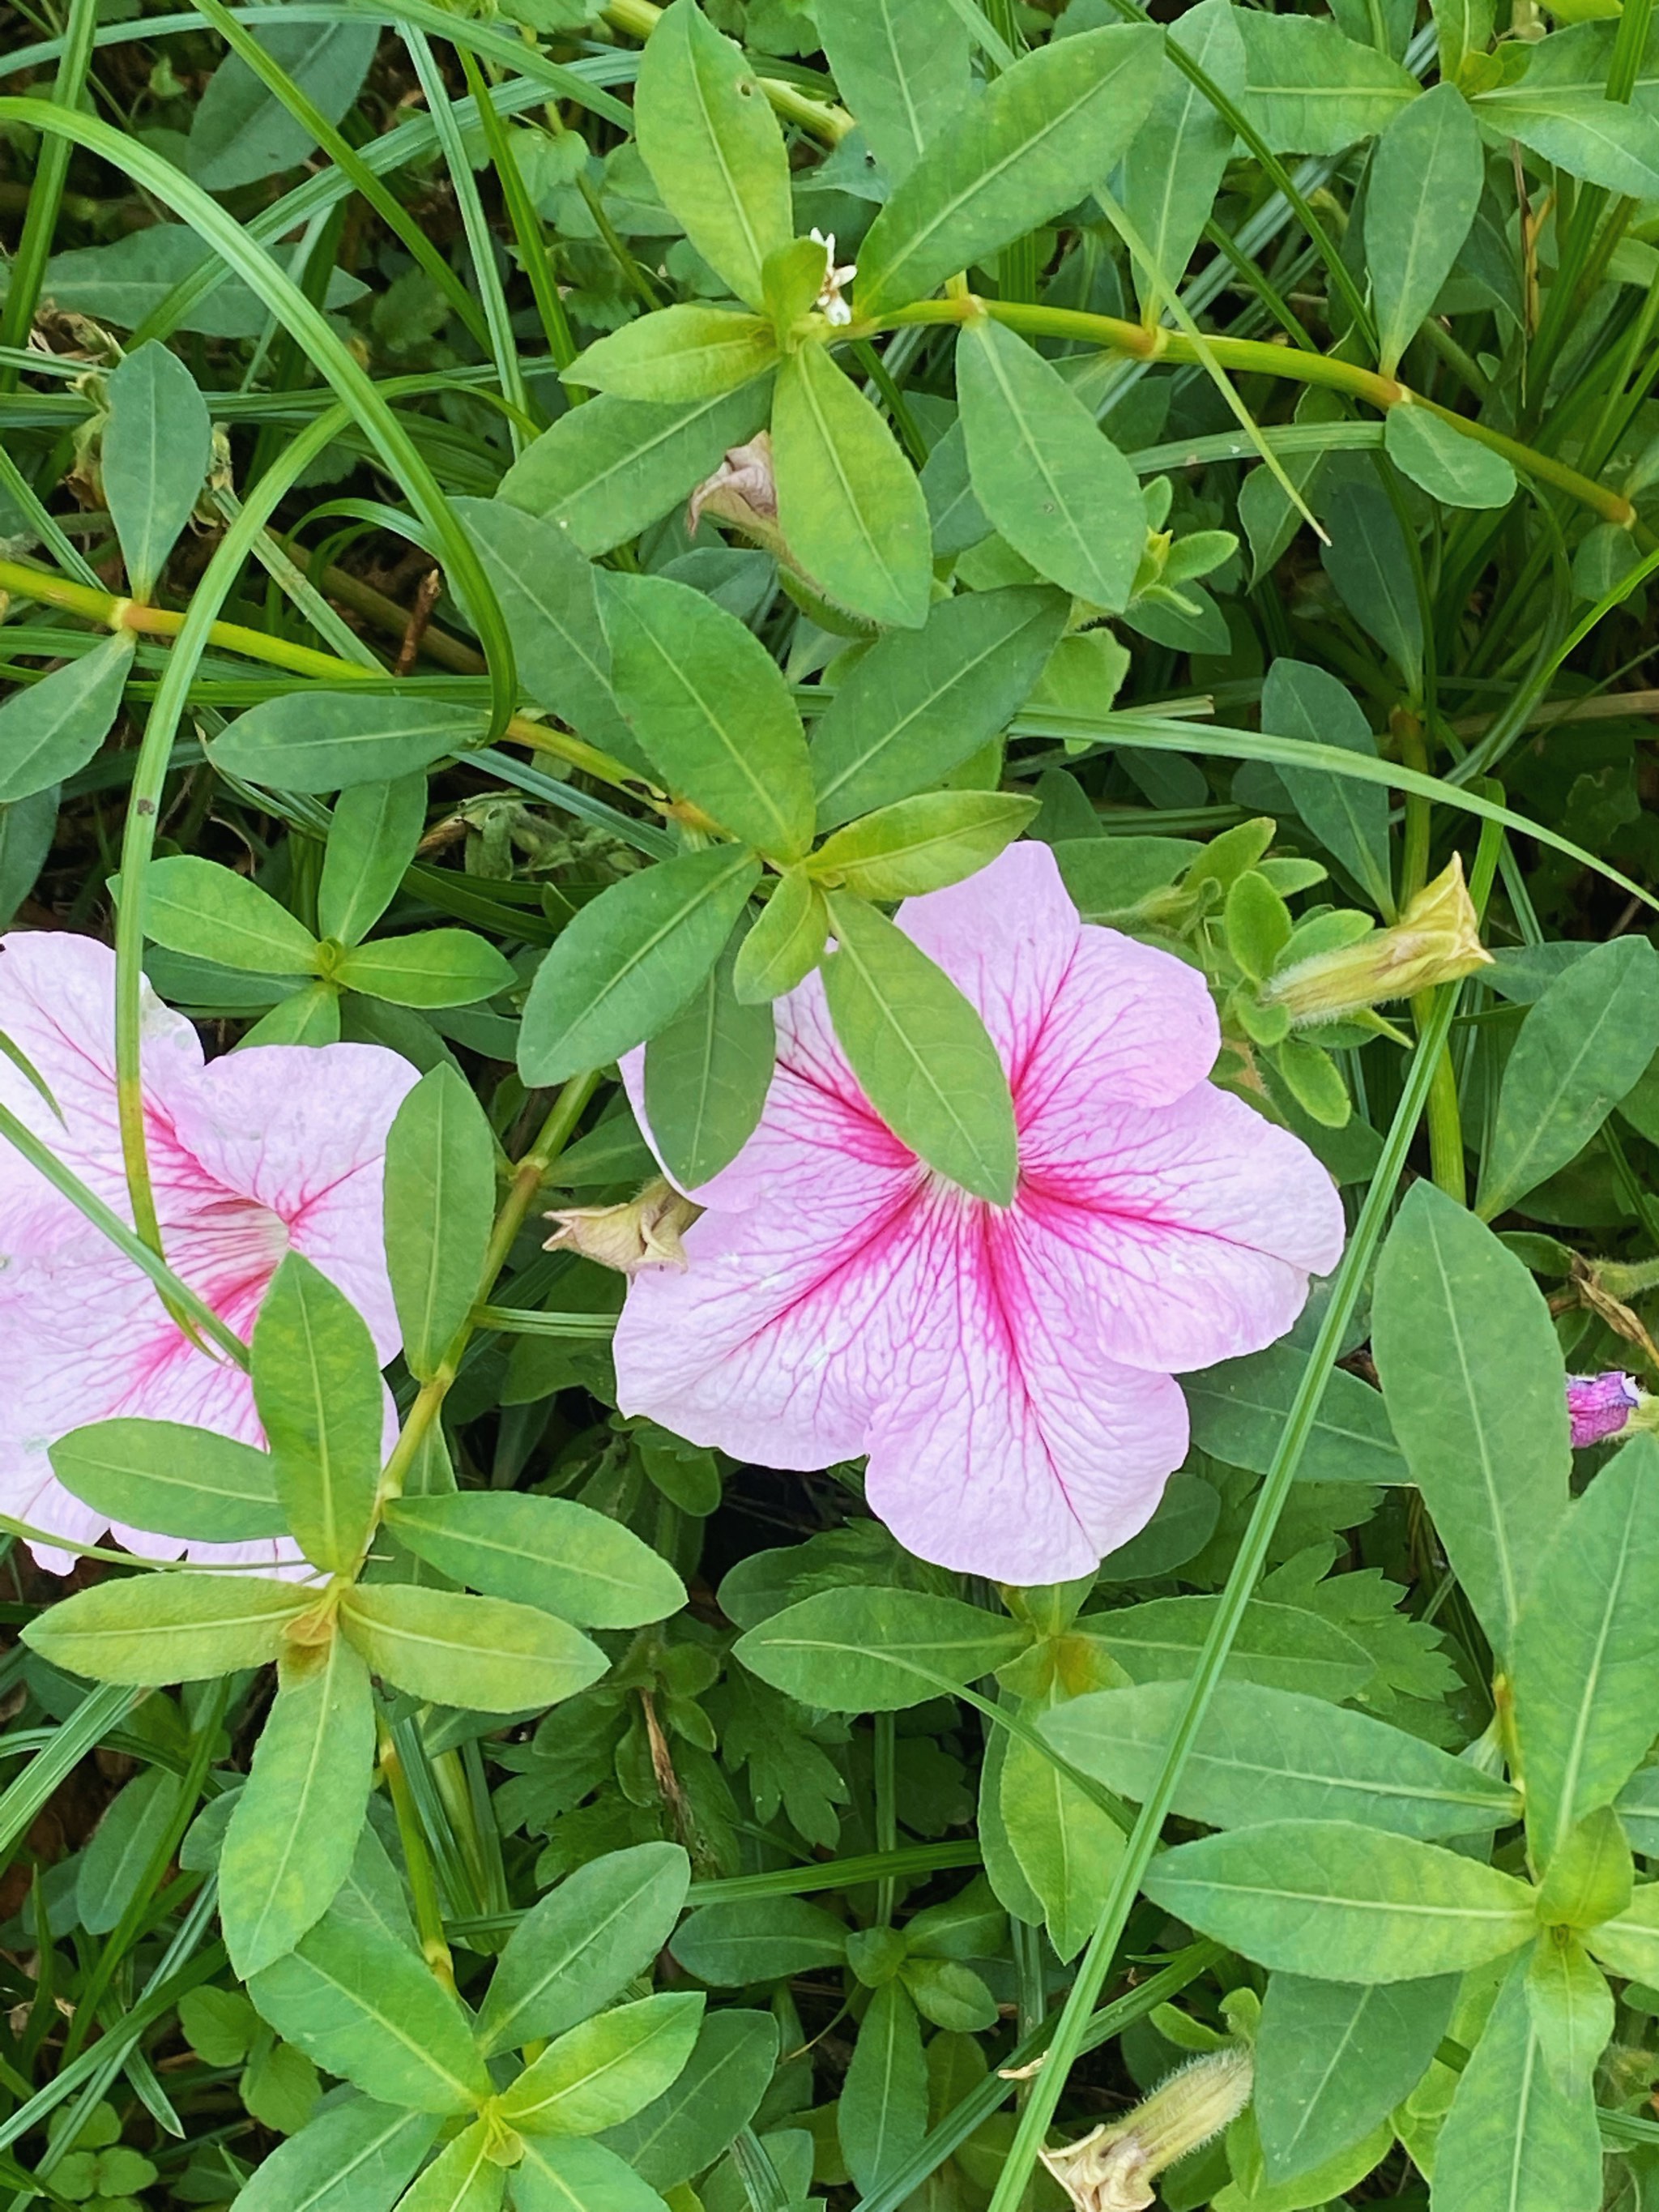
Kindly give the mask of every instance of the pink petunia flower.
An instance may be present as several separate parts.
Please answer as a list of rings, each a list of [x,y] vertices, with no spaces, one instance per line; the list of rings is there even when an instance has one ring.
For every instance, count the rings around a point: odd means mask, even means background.
[[[1632,1416],[1644,1401],[1633,1376],[1613,1370],[1589,1376],[1568,1376],[1566,1388],[1572,1448],[1583,1449],[1620,1435],[1631,1425]]]
[[[390,1123],[417,1072],[395,1053],[365,1044],[254,1047],[206,1064],[196,1030],[145,988],[142,1048],[148,1154],[167,1261],[245,1340],[274,1270],[289,1248],[312,1260],[359,1308],[385,1360],[400,1340],[382,1249],[383,1155]],[[246,1373],[223,1358],[198,1350],[170,1318],[149,1280],[9,1146],[0,1140],[0,1332],[7,1367],[0,1403],[0,1506],[13,1516],[81,1543],[98,1540],[104,1522],[55,1481],[46,1447],[70,1430],[97,1420],[131,1415],[197,1425],[254,1444],[264,1443]],[[29,1060],[58,1101],[61,1123],[19,1069],[0,1057],[0,1098],[95,1193],[131,1221],[118,1120],[114,1054],[114,953],[78,935],[46,933],[0,938],[0,1029]],[[286,1545],[198,1546],[117,1526],[119,1541],[147,1557],[272,1560],[293,1556]],[[73,1555],[35,1545],[40,1564],[66,1572]]]
[[[1303,1143],[1206,1081],[1218,1047],[1218,1025],[1203,977],[1173,956],[1079,920],[1046,847],[1027,842],[964,884],[907,902],[897,920],[980,1010],[1010,1077],[1019,1139],[1019,1186],[1006,1210],[969,1195],[927,1169],[878,1119],[836,1042],[816,976],[778,1005],[778,1063],[759,1128],[736,1161],[693,1194],[708,1210],[684,1236],[688,1269],[634,1275],[614,1346],[621,1403],[696,1442],[765,1466],[805,1470],[866,1453],[868,1503],[911,1552],[940,1565],[1025,1586],[1080,1576],[1145,1524],[1188,1446],[1187,1408],[1173,1375],[1267,1346],[1293,1323],[1314,1273],[1333,1267],[1345,1241],[1341,1205],[1328,1175]],[[639,1105],[639,1061],[626,1071]]]

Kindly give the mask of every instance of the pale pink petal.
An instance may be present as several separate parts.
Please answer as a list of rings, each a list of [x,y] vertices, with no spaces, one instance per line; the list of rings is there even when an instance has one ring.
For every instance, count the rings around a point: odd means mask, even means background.
[[[1104,1350],[1126,1364],[1167,1372],[1186,1371],[1264,1347],[1288,1330],[1306,1301],[1309,1274],[1328,1273],[1340,1257],[1346,1233],[1341,1202],[1329,1175],[1300,1139],[1271,1124],[1237,1097],[1205,1085],[1168,1108],[1101,1107],[1091,1131],[1074,1130],[1073,1157],[1034,1161],[1025,1168],[1017,1208],[1033,1237],[1048,1242],[1052,1267],[1070,1282],[1073,1301],[1092,1310]]]
[[[621,1410],[650,1416],[687,1439],[770,1466],[811,1470],[863,1450],[865,1429],[902,1342],[913,1297],[914,1212],[925,1201],[926,1179],[915,1167],[885,1168],[826,1152],[807,1158],[804,1179],[790,1201],[738,1212],[708,1212],[684,1234],[687,1270],[647,1269],[632,1277],[613,1345]]]
[[[321,1048],[258,1046],[219,1059],[172,1091],[168,1100],[178,1142],[221,1192],[250,1200],[287,1232],[275,1256],[290,1245],[311,1261],[352,1301],[368,1323],[382,1361],[391,1358],[400,1340],[383,1252],[384,1156],[391,1122],[419,1073],[398,1054],[372,1044],[341,1043]],[[275,1264],[258,1251],[252,1224],[240,1224],[233,1250],[231,1231],[217,1231],[218,1206],[204,1204],[197,1212],[197,1232],[218,1236],[217,1265],[232,1297],[228,1278],[245,1258],[251,1280],[259,1275],[255,1304]],[[176,1264],[193,1284],[196,1279],[181,1244]]]
[[[1002,1214],[935,1186],[910,1261],[918,1296],[896,1373],[868,1432],[867,1502],[908,1549],[940,1565],[1024,1586],[1083,1576],[1146,1522],[1188,1448],[1187,1412],[1178,1388],[1170,1378],[1118,1365],[1103,1355],[1090,1312],[1077,1304],[1067,1273],[1018,1212]]]

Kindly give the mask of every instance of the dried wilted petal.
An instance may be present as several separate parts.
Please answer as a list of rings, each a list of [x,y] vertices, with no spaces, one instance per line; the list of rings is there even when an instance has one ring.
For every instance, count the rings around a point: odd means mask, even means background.
[[[544,1247],[549,1250],[568,1249],[631,1277],[643,1269],[665,1267],[684,1271],[688,1263],[680,1235],[700,1214],[702,1208],[674,1189],[663,1177],[648,1182],[634,1200],[605,1206],[578,1207],[549,1212],[544,1218],[559,1225]]]
[[[778,508],[769,431],[763,430],[745,444],[727,450],[720,468],[694,489],[685,518],[688,534],[694,534],[705,512],[768,542],[775,532]]]
[[[1566,1392],[1571,1424],[1571,1441],[1574,1449],[1583,1449],[1620,1435],[1629,1426],[1633,1414],[1643,1401],[1633,1376],[1614,1370],[1589,1376],[1568,1376]]]
[[[1464,880],[1461,857],[1455,855],[1440,875],[1410,902],[1394,926],[1374,932],[1354,945],[1309,958],[1273,976],[1261,994],[1265,1001],[1283,1007],[1297,1023],[1328,1021],[1460,978],[1493,961],[1480,938],[1479,921]]]
[[[1199,2058],[1170,2076],[1124,2120],[1105,2125],[1070,2146],[1042,2153],[1043,2164],[1066,2191],[1077,2212],[1143,2212],[1156,2202],[1152,2184],[1157,2175],[1225,2129],[1249,2103],[1253,2082],[1253,2063],[1248,2050],[1237,2045]]]

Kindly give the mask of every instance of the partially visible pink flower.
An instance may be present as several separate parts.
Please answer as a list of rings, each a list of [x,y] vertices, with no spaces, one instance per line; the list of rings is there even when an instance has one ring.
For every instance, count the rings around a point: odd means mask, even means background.
[[[1566,1386],[1572,1448],[1581,1449],[1622,1433],[1642,1400],[1642,1395],[1631,1374],[1613,1370],[1589,1376],[1568,1376]]]
[[[313,1261],[359,1308],[384,1361],[400,1340],[383,1254],[381,1216],[385,1144],[391,1122],[416,1072],[397,1054],[366,1044],[253,1047],[206,1065],[195,1029],[145,989],[142,1049],[148,1152],[167,1261],[245,1340],[276,1266],[291,1248]],[[13,1516],[81,1543],[98,1540],[104,1522],[56,1482],[46,1447],[71,1428],[131,1415],[200,1425],[257,1445],[264,1441],[245,1371],[195,1348],[167,1314],[148,1279],[9,1145],[0,1139],[0,1342],[5,1346],[4,1389],[0,1390],[0,1506]],[[108,948],[76,935],[46,933],[0,938],[0,1030],[30,1060],[58,1103],[61,1123],[17,1067],[0,1057],[0,1098],[93,1190],[131,1221],[117,1113],[114,1066],[114,957]],[[270,1542],[231,1547],[196,1546],[118,1526],[118,1540],[147,1557],[273,1560],[290,1554]],[[40,1564],[66,1572],[73,1555],[35,1546]]]
[[[1188,1446],[1187,1408],[1173,1375],[1263,1347],[1287,1330],[1305,1301],[1310,1273],[1333,1267],[1344,1243],[1343,1213],[1332,1180],[1302,1142],[1205,1081],[1218,1048],[1218,1026],[1203,977],[1173,956],[1079,920],[1046,847],[1015,846],[969,883],[907,902],[898,921],[976,1005],[1008,1070],[1019,1135],[1019,1187],[1006,1210],[970,1196],[929,1170],[874,1114],[835,1040],[816,976],[777,1005],[779,1060],[759,1128],[736,1161],[693,1194],[708,1210],[684,1237],[689,1269],[634,1276],[614,1345],[621,1404],[696,1442],[766,1466],[806,1470],[866,1453],[868,1502],[911,1551],[935,1563],[1023,1585],[1079,1576],[1145,1524]],[[624,1070],[641,1105],[638,1060]]]

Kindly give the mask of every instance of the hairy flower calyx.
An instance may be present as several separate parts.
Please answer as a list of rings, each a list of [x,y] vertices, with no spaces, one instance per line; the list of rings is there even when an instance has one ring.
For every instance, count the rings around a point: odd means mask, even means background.
[[[1262,1003],[1281,1007],[1294,1024],[1329,1021],[1460,978],[1493,961],[1480,938],[1478,919],[1464,879],[1461,858],[1455,854],[1444,870],[1409,902],[1395,924],[1370,933],[1353,945],[1313,956],[1273,975],[1261,991]]]
[[[1157,2175],[1226,2128],[1249,2103],[1253,2082],[1253,2061],[1247,2049],[1237,2045],[1207,2054],[1171,2075],[1123,2120],[1102,2126],[1071,2146],[1042,2152],[1043,2164],[1066,2190],[1077,2212],[1143,2212],[1156,2201],[1152,2183]]]

